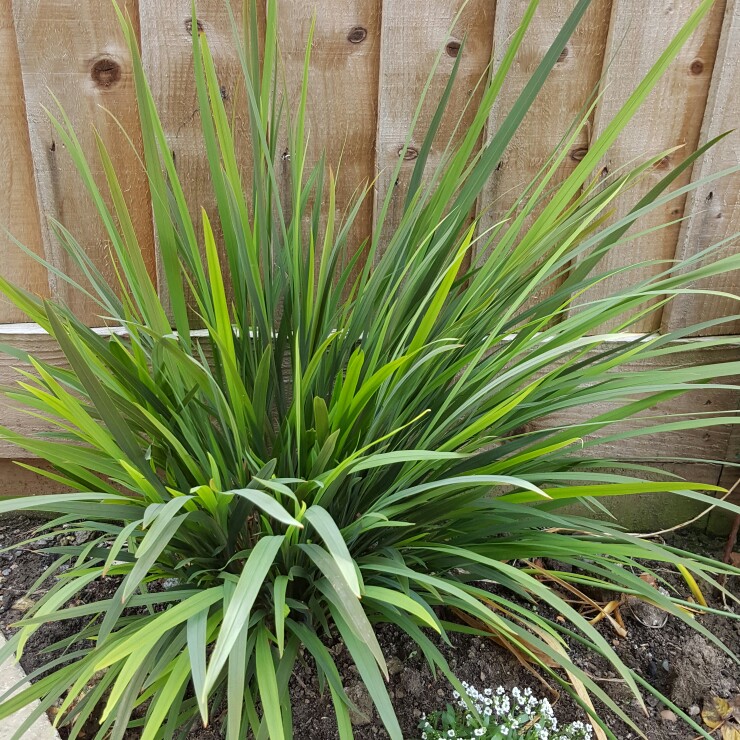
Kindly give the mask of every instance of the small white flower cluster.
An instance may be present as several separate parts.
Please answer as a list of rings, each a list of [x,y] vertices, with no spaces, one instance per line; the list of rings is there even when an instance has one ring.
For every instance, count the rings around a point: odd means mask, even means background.
[[[509,694],[501,685],[494,691],[490,687],[481,691],[466,682],[462,682],[466,697],[456,691],[452,692],[454,705],[448,704],[445,710],[434,713],[428,717],[423,715],[419,726],[421,730],[421,740],[472,740],[479,737],[488,740],[592,740],[592,727],[579,721],[570,724],[560,730],[551,705],[546,698],[537,699],[530,688],[521,689],[514,687]]]

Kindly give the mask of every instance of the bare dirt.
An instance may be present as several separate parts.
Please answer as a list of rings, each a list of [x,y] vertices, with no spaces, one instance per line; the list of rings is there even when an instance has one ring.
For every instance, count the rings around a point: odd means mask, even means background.
[[[678,619],[669,617],[661,627],[649,627],[651,616],[624,608],[627,637],[620,637],[603,621],[599,627],[624,661],[678,706],[701,723],[699,712],[705,698],[713,695],[729,699],[740,694],[740,671],[728,656]],[[565,693],[553,694],[529,669],[518,662],[512,654],[489,639],[459,634],[451,636],[452,645],[438,645],[458,677],[480,687],[529,687],[554,701],[556,714],[564,722],[583,717],[582,711]],[[410,639],[388,626],[379,626],[378,634],[391,674],[389,689],[406,738],[417,740],[420,714],[442,708],[450,699],[450,686],[442,676],[433,677],[424,659]],[[697,734],[674,717],[658,700],[646,693],[647,715],[642,712],[636,701],[605,660],[580,648],[577,642],[570,647],[575,662],[598,681],[615,702],[636,722],[649,740],[688,740]],[[23,545],[0,554],[0,628],[7,636],[27,606],[24,595],[55,557],[39,551],[45,546],[39,542],[31,546]],[[312,659],[301,656],[291,681],[290,691],[296,740],[334,740],[337,736],[330,695],[319,691]],[[356,717],[355,737],[361,740],[387,737],[347,651],[338,640],[330,645],[350,697],[369,717]],[[27,674],[40,667],[54,655],[40,652],[47,646],[70,635],[82,626],[81,620],[47,625],[31,638],[20,661]],[[0,517],[0,550],[22,542],[40,521],[29,516]],[[740,654],[740,621],[710,614],[701,616],[701,624],[716,635],[733,651]],[[671,544],[713,557],[720,557],[723,541],[691,533],[674,537]],[[118,581],[112,577],[89,585],[78,603],[108,598],[116,589]],[[596,704],[619,740],[637,737],[620,720]],[[219,740],[218,721],[208,729],[194,728],[188,737],[199,740]],[[661,574],[688,597],[687,585],[676,575],[664,570]],[[713,595],[710,605],[723,608],[718,594]],[[75,535],[68,534],[46,542],[50,545]],[[736,592],[738,584],[728,583],[727,587]]]

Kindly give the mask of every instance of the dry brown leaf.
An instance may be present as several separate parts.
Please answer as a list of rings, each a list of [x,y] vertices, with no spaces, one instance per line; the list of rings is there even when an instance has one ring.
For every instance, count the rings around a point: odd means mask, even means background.
[[[605,609],[603,605],[598,603],[573,585],[562,579],[552,572],[544,569],[539,566],[536,561],[525,561],[532,567],[536,569],[541,578],[553,581],[557,584],[566,592],[575,596],[580,604],[590,607],[601,615],[598,619],[606,619],[617,634],[621,637],[627,637],[627,630],[622,626],[611,616],[611,612],[619,605],[619,601],[609,603],[615,605],[610,609]],[[568,601],[567,595],[563,595],[564,600]],[[558,593],[557,589],[551,589],[556,593]]]
[[[605,617],[616,612],[621,603],[619,600],[613,600],[602,606],[596,616],[590,620],[591,625],[595,625]],[[626,637],[627,633],[623,624],[620,626],[618,620],[616,624],[622,628],[623,632],[618,632],[622,637]]]
[[[620,626],[621,627],[626,630],[625,624],[619,608],[617,608],[614,613],[614,617],[617,622]]]
[[[709,728],[713,730],[718,728],[725,723],[727,719],[732,713],[732,706],[724,698],[713,696],[705,700],[701,715],[704,722]]]
[[[740,568],[740,552],[732,552],[729,557],[729,563],[735,567]]]
[[[590,709],[595,710],[589,694],[585,686],[582,681],[564,666],[563,667],[569,678],[573,687],[580,698]],[[551,636],[545,632],[541,632],[540,635],[544,641],[548,643],[552,649],[566,657],[568,657],[561,645]],[[593,718],[589,714],[588,719],[593,729],[596,740],[607,740],[607,737],[603,730]]]
[[[728,724],[724,724],[721,729],[721,734],[722,740],[740,740],[740,730],[736,725]]]

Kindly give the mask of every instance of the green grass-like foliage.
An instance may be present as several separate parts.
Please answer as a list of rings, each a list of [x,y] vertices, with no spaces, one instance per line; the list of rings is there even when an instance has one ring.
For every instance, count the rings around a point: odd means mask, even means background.
[[[94,533],[85,545],[54,547],[53,584],[24,618],[3,653],[20,655],[30,635],[47,622],[83,617],[83,625],[37,681],[0,705],[1,717],[40,697],[31,719],[64,696],[56,718],[70,727],[73,739],[90,717],[100,716],[99,738],[121,738],[129,725],[145,740],[172,737],[199,720],[222,722],[227,739],[293,737],[287,686],[302,646],[334,702],[340,739],[351,738],[350,703],[323,635],[342,638],[392,739],[403,737],[385,686],[386,664],[375,634],[376,624],[392,623],[415,640],[426,660],[463,692],[433,638],[460,629],[454,610],[479,620],[529,656],[555,659],[627,723],[621,709],[567,657],[566,636],[605,656],[636,695],[649,686],[620,660],[600,633],[519,561],[548,557],[576,567],[559,578],[647,597],[714,640],[674,597],[665,597],[638,577],[637,558],[682,565],[701,582],[734,569],[626,534],[607,516],[591,519],[558,511],[579,499],[598,512],[598,496],[665,491],[714,504],[714,488],[669,477],[646,483],[641,466],[617,476],[614,462],[584,453],[599,443],[592,434],[694,388],[728,388],[740,362],[686,366],[684,352],[730,340],[700,342],[689,337],[734,317],[632,341],[615,341],[615,334],[704,278],[740,267],[740,255],[714,259],[714,247],[604,298],[589,300],[589,289],[605,279],[600,259],[640,231],[630,228],[639,217],[698,185],[670,188],[703,149],[667,173],[625,218],[611,217],[615,202],[666,153],[600,180],[594,174],[597,164],[711,6],[704,1],[570,175],[554,188],[553,176],[591,112],[584,112],[503,221],[486,231],[470,221],[479,195],[589,2],[580,0],[502,124],[478,150],[486,121],[538,4],[531,1],[501,63],[486,80],[472,122],[434,168],[427,162],[457,68],[422,141],[398,226],[384,227],[393,192],[378,204],[378,225],[366,243],[348,243],[350,229],[371,184],[339,219],[335,214],[335,178],[323,161],[308,167],[306,122],[308,52],[298,101],[282,95],[274,0],[269,0],[262,28],[253,3],[234,34],[243,73],[241,105],[250,123],[251,172],[239,168],[234,137],[205,35],[193,24],[194,80],[219,220],[214,230],[205,214],[193,220],[144,74],[132,24],[118,12],[130,48],[161,262],[159,292],[144,263],[123,192],[102,140],[97,143],[108,192],[101,192],[63,109],[49,115],[107,230],[121,286],[109,286],[64,225],[53,223],[57,238],[84,277],[84,285],[47,266],[99,304],[102,323],[126,329],[105,337],[86,327],[62,303],[48,302],[2,280],[4,294],[58,341],[69,363],[64,369],[6,347],[32,366],[5,395],[53,425],[55,431],[27,437],[6,429],[2,436],[53,464],[52,479],[78,492],[4,501],[2,511],[43,510],[57,514],[38,537],[63,527]],[[662,412],[637,430],[607,432],[605,439],[737,422],[719,413],[689,420]],[[113,598],[67,606],[88,584],[107,575],[122,579]],[[613,406],[570,426],[547,426],[548,415],[599,401]],[[666,367],[622,372],[627,362],[673,357]],[[282,131],[289,137],[289,162],[276,147]],[[567,675],[545,665],[554,680],[567,684]],[[552,607],[536,613],[527,601]]]

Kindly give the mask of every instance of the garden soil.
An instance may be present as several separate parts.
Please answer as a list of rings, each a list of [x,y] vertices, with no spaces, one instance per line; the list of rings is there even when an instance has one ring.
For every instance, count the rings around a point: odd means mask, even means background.
[[[728,656],[678,619],[642,610],[639,604],[622,608],[627,636],[619,636],[605,619],[598,624],[601,632],[612,644],[622,660],[701,724],[702,703],[714,696],[730,700],[740,694],[740,671]],[[451,635],[451,646],[439,644],[455,675],[481,689],[488,687],[531,687],[536,694],[549,697],[561,722],[584,719],[583,712],[564,692],[556,692],[552,679],[517,660],[510,652],[486,637]],[[388,626],[379,627],[379,639],[389,665],[391,696],[407,740],[419,739],[417,728],[421,715],[442,708],[450,699],[450,686],[442,676],[433,677],[424,659],[409,638]],[[30,605],[24,594],[43,573],[54,557],[40,551],[44,544],[21,545],[40,520],[27,516],[0,517],[0,550],[10,549],[0,553],[0,628],[7,636],[13,633],[13,625]],[[690,740],[697,735],[649,693],[645,695],[646,706],[644,711],[607,662],[573,644],[570,651],[576,664],[599,682],[603,689],[642,730],[648,740]],[[311,659],[300,659],[290,684],[295,740],[336,740],[337,734],[330,695],[320,693]],[[387,737],[348,653],[339,641],[329,644],[350,697],[365,716],[355,716],[355,737],[362,740]],[[20,663],[28,674],[53,657],[40,651],[82,627],[82,619],[48,624],[29,640]],[[701,616],[700,623],[715,634],[733,651],[740,654],[740,621],[709,614]],[[692,533],[674,536],[670,544],[718,558],[723,542]],[[89,585],[75,604],[111,597],[119,581],[110,577]],[[596,702],[614,734],[621,740],[639,736]],[[219,740],[217,716],[209,729],[193,728],[189,737],[195,740]],[[677,575],[665,570],[659,573],[688,598],[688,587]],[[73,542],[78,535],[71,533],[48,539],[47,545]],[[714,593],[709,605],[724,608],[718,594]],[[93,738],[96,727],[90,726],[86,737]],[[737,591],[738,583],[727,583],[727,588]],[[130,732],[128,738],[135,739],[138,733]]]

